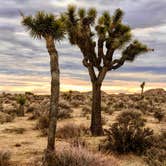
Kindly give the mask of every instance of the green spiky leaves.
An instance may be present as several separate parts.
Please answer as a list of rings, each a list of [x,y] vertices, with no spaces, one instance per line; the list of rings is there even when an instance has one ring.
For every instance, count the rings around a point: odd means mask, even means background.
[[[136,57],[137,56],[142,53],[145,53],[149,51],[149,50],[146,45],[143,44],[136,40],[132,42],[122,53],[123,57],[125,57],[125,60],[128,61],[133,61]]]
[[[59,40],[63,38],[65,33],[65,28],[64,23],[62,17],[58,18],[56,18],[53,14],[49,14],[42,11],[38,11],[35,16],[24,16],[22,20],[22,23],[27,29],[30,33],[33,38],[38,38],[40,39],[42,37],[46,38],[46,36],[52,36],[54,39]]]
[[[122,21],[124,13],[121,9],[117,9],[111,17],[110,13],[107,11],[103,12],[103,14],[98,18],[97,23],[95,20],[97,13],[95,9],[90,9],[86,11],[86,10],[82,8],[77,11],[75,7],[69,7],[67,13],[68,21],[69,25],[67,29],[68,34],[71,44],[78,45],[82,52],[84,57],[88,57],[88,61],[95,67],[100,71],[102,66],[106,65],[110,69],[116,69],[120,67],[127,61],[133,61],[137,55],[149,51],[146,45],[144,45],[137,41],[134,41],[130,44],[132,38],[131,29],[128,25],[125,25]],[[113,54],[118,49],[123,49],[121,58],[117,59],[114,59]],[[95,35],[98,37],[97,44],[93,37]],[[104,54],[104,47],[106,47],[106,51]],[[96,45],[99,48],[95,49]],[[94,30],[98,33],[93,32]],[[129,45],[126,47],[127,43]]]
[[[114,14],[113,17],[113,24],[117,24],[117,23],[121,22],[124,14],[122,10],[121,9],[117,9]]]
[[[21,105],[24,105],[26,103],[26,99],[24,95],[19,95],[17,99],[17,103]]]
[[[78,15],[82,20],[86,15],[86,10],[84,8],[80,8],[78,11]]]

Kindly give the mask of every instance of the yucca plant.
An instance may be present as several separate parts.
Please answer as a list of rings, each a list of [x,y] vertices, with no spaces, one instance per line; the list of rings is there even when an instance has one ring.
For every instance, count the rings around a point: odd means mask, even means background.
[[[124,13],[121,9],[117,9],[113,15],[111,16],[109,12],[105,11],[96,21],[97,13],[96,8],[92,8],[87,11],[83,8],[77,10],[75,6],[70,5],[67,10],[66,14],[67,20],[66,18],[67,31],[69,40],[72,45],[77,45],[80,49],[83,55],[83,64],[88,70],[90,78],[92,85],[92,96],[93,100],[92,105],[91,128],[92,134],[98,136],[103,134],[101,119],[101,87],[104,79],[108,71],[112,71],[118,69],[123,66],[125,62],[133,62],[138,55],[145,53],[151,50],[145,45],[141,43],[137,40],[132,40],[131,28],[127,25],[125,25],[122,21]],[[114,56],[117,49],[121,51],[119,58]]]
[[[52,14],[41,11],[38,11],[35,16],[24,16],[23,12],[22,14],[21,12],[22,18],[22,25],[26,27],[30,34],[33,38],[41,39],[41,38],[45,39],[47,51],[48,51],[50,58],[50,63],[51,83],[51,92],[50,105],[49,122],[48,141],[46,153],[45,157],[47,165],[51,166],[52,154],[54,152],[55,146],[55,137],[57,118],[58,111],[59,95],[60,87],[59,74],[59,70],[58,53],[56,47],[56,42],[63,39],[65,34],[65,32],[64,21],[63,16],[57,17]]]

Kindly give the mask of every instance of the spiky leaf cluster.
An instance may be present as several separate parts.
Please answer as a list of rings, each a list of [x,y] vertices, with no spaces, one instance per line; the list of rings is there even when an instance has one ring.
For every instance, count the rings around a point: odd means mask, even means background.
[[[65,17],[61,17],[57,18],[52,14],[47,13],[43,11],[38,11],[35,16],[25,16],[23,15],[22,23],[27,29],[30,33],[32,37],[41,39],[42,37],[45,38],[48,36],[52,36],[54,39],[59,40],[63,38],[65,33],[64,18]]]
[[[19,97],[18,95],[17,102],[18,104],[23,105],[26,103],[26,99],[24,95],[20,95]]]
[[[137,55],[149,51],[146,45],[144,45],[137,41],[136,40],[132,42],[131,28],[127,25],[125,25],[122,21],[124,13],[121,9],[117,9],[113,15],[111,16],[109,12],[105,11],[96,21],[97,14],[96,10],[92,8],[87,11],[82,8],[77,10],[75,6],[69,6],[66,14],[67,16],[67,30],[69,38],[71,44],[78,45],[84,57],[83,64],[87,67],[90,65],[97,68],[100,72],[104,66],[108,70],[117,69],[123,65],[125,61],[133,61]],[[118,49],[123,49],[122,51],[121,58],[117,59],[113,58],[114,52]],[[97,37],[97,42],[95,41]],[[104,51],[106,48],[106,52]]]

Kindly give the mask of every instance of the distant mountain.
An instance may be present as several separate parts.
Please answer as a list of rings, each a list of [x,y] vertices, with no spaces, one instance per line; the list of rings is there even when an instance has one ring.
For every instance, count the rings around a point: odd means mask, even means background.
[[[144,94],[149,95],[166,95],[166,91],[164,89],[160,88],[156,89],[151,89],[144,92]]]

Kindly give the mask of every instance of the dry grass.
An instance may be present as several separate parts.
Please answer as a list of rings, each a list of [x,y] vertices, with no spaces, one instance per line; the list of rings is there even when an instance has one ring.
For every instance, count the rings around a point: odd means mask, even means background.
[[[57,150],[56,153],[55,162],[57,166],[117,166],[119,165],[117,159],[114,158],[110,156],[109,157],[101,154],[102,153],[97,153],[88,151],[87,149],[80,146],[78,147],[74,147],[71,146],[63,148]]]

